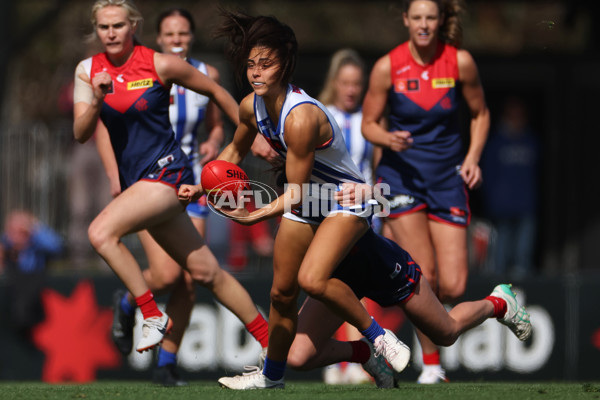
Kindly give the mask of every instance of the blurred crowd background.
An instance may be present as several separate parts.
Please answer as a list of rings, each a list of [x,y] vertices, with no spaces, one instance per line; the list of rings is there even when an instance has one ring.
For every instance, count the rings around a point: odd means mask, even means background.
[[[600,210],[594,203],[600,196],[596,145],[598,101],[597,92],[600,87],[600,29],[594,21],[600,10],[600,2],[538,0],[526,1],[469,0],[464,18],[464,47],[475,56],[492,116],[492,129],[482,164],[485,185],[470,193],[473,218],[470,230],[471,273],[551,275],[600,272],[597,259],[600,236]],[[79,144],[72,137],[72,83],[75,64],[97,50],[85,40],[92,32],[89,13],[92,2],[75,0],[0,0],[0,149],[0,225],[4,229],[13,210],[25,210],[64,239],[64,248],[51,262],[50,273],[106,273],[109,269],[94,253],[87,239],[87,225],[110,198],[103,169],[93,143]],[[321,89],[331,55],[340,48],[351,47],[358,51],[370,68],[375,60],[406,39],[399,2],[375,0],[304,0],[176,1],[136,0],[145,20],[140,37],[144,45],[155,48],[155,22],[157,14],[166,7],[181,6],[191,10],[197,25],[192,55],[219,68],[223,84],[239,101],[249,88],[236,86],[229,64],[223,57],[222,42],[212,38],[212,30],[218,21],[217,4],[255,14],[274,15],[294,28],[299,42],[300,55],[294,82],[315,97]],[[240,274],[270,274],[270,255],[252,243],[250,234],[245,250],[238,251],[235,262],[229,258],[231,226],[228,221],[212,214],[209,219],[208,242],[225,266]],[[526,222],[533,251],[531,266],[520,271],[511,271],[503,249],[508,215]],[[243,165],[252,179],[267,176],[268,164],[252,158]],[[504,176],[497,169],[503,162],[512,162],[521,167]],[[528,146],[505,150],[518,135],[526,135]],[[134,236],[127,243],[141,260],[145,257]],[[227,125],[227,133],[230,140],[234,127]],[[464,115],[465,139],[469,129]]]

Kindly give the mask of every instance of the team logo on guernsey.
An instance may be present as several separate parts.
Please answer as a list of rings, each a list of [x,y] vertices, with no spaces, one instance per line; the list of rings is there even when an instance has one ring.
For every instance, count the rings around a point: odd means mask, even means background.
[[[135,103],[135,107],[139,112],[146,111],[148,108],[148,103],[145,98],[141,98]]]
[[[440,101],[440,105],[443,109],[447,110],[452,108],[452,101],[446,96]]]
[[[394,83],[394,88],[395,92],[399,93],[419,91],[419,80],[417,79],[397,79]]]
[[[127,90],[134,90],[148,88],[153,86],[153,80],[150,78],[146,78],[148,79],[144,79],[130,82],[127,83]]]
[[[394,271],[389,275],[391,279],[393,279],[401,272],[402,268],[402,266],[398,263],[397,262]]]
[[[453,78],[436,78],[432,80],[432,88],[435,89],[447,88],[451,88],[455,87],[455,79]]]

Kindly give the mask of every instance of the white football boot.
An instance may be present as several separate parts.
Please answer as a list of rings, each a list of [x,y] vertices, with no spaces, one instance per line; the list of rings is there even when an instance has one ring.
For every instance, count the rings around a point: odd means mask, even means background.
[[[278,388],[283,389],[285,386],[283,378],[276,380],[271,380],[262,374],[262,370],[257,367],[246,367],[245,368],[248,372],[232,377],[223,377],[218,380],[221,387],[237,390],[268,389],[273,389]]]
[[[141,353],[151,349],[162,342],[165,335],[171,331],[173,323],[166,313],[163,313],[161,317],[153,317],[147,318],[143,321],[142,330],[142,337],[136,346],[136,350]]]
[[[384,329],[385,333],[376,338],[374,343],[375,353],[375,357],[382,355],[396,372],[400,373],[405,369],[409,362],[411,353],[409,347],[397,338],[393,332],[388,329]]]
[[[432,384],[445,383],[449,382],[448,378],[446,377],[444,369],[439,365],[424,365],[422,371],[417,380],[417,383],[422,384]]]

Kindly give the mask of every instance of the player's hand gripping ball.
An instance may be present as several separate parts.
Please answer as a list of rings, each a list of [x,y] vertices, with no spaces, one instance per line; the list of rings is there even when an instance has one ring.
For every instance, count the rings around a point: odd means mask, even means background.
[[[212,202],[217,203],[218,198],[222,196],[232,197],[233,200],[237,199],[240,192],[244,190],[250,190],[249,180],[247,174],[237,165],[227,161],[221,160],[213,160],[205,165],[202,169],[201,176],[201,183],[202,187],[206,192],[208,197]]]

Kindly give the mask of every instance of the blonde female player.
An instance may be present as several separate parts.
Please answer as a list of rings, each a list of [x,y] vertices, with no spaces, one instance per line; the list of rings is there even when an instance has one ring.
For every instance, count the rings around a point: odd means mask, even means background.
[[[215,258],[185,212],[185,207],[177,198],[177,189],[183,183],[193,183],[191,164],[174,137],[169,120],[169,90],[174,83],[207,96],[219,106],[233,122],[238,123],[238,105],[227,91],[181,58],[170,54],[161,54],[139,44],[135,34],[143,19],[134,4],[127,0],[97,0],[92,7],[92,23],[97,37],[103,46],[104,51],[82,61],[77,67],[75,75],[74,108],[74,137],[80,142],[86,142],[94,132],[99,118],[107,128],[118,167],[122,192],[109,203],[90,225],[88,235],[93,247],[106,261],[133,296],[143,315],[142,337],[135,349],[140,352],[150,349],[159,344],[172,326],[170,318],[158,309],[137,262],[121,241],[124,235],[145,229],[160,246],[181,266],[187,269],[195,282],[211,291],[217,300],[236,315],[246,326],[260,317],[258,310],[241,284],[219,266]],[[268,329],[263,319],[263,329]]]

